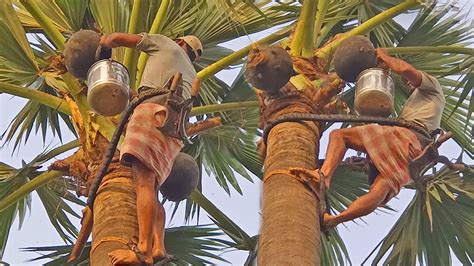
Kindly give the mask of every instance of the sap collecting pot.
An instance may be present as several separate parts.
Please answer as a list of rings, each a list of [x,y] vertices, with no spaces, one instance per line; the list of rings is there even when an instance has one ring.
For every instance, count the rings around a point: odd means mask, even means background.
[[[88,71],[88,90],[87,101],[91,108],[98,114],[106,116],[113,116],[119,114],[124,111],[129,101],[130,80],[128,71],[125,66],[118,62],[110,59],[104,59],[93,64]]]

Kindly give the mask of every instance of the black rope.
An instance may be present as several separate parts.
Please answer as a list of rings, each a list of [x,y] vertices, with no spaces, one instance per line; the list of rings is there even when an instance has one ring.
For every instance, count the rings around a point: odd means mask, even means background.
[[[349,115],[341,114],[316,114],[294,113],[289,113],[268,121],[264,128],[263,133],[263,140],[266,145],[268,136],[268,135],[273,127],[281,123],[286,122],[314,121],[331,122],[355,122],[376,123],[384,125],[397,126],[405,127],[416,131],[426,137],[431,138],[430,133],[421,126],[413,122],[404,120],[399,118],[376,117],[370,116]]]
[[[126,109],[122,116],[109,144],[100,169],[98,174],[93,181],[90,188],[88,195],[87,204],[92,211],[94,202],[96,197],[97,191],[106,173],[114,155],[121,135],[130,116],[138,105],[144,101],[155,96],[162,95],[170,92],[170,90],[166,88],[159,88],[155,89],[150,89],[143,92],[136,98],[132,100]]]

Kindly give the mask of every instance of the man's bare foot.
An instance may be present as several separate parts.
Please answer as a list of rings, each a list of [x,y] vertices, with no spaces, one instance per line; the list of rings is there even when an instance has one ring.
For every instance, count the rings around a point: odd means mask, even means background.
[[[155,247],[155,245],[152,249],[152,254],[153,262],[155,263],[162,260],[166,257],[166,251],[163,249],[159,247]]]
[[[337,224],[335,217],[336,216],[333,216],[327,213],[324,214],[324,219],[323,223],[328,229],[331,228],[335,227]]]
[[[142,264],[151,265],[153,264],[153,260],[152,256],[148,257],[142,254],[139,254],[131,250],[125,249],[119,249],[112,252],[108,253],[109,258],[113,266],[114,265],[140,265]]]

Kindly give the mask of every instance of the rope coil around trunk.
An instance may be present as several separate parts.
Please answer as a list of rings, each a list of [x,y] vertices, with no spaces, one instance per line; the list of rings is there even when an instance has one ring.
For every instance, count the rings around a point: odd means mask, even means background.
[[[280,123],[289,122],[311,121],[332,122],[355,122],[376,123],[384,125],[397,126],[405,127],[414,130],[423,135],[431,139],[431,137],[427,130],[421,126],[412,121],[408,121],[398,118],[375,117],[371,116],[348,115],[342,114],[318,114],[296,113],[288,113],[268,121],[265,126],[263,132],[262,140],[266,146],[268,136],[272,128]]]
[[[156,96],[165,94],[169,92],[169,89],[165,88],[158,88],[145,91],[138,97],[134,99],[130,103],[122,116],[116,129],[113,135],[108,148],[104,157],[104,160],[98,173],[91,185],[88,195],[87,204],[92,211],[98,189],[106,173],[115,153],[120,137],[130,116],[133,112],[136,107],[144,101],[151,98]]]
[[[317,198],[320,203],[320,209],[321,213],[326,212],[326,202],[325,198],[326,188],[324,182],[324,176],[321,177],[319,174],[316,174],[318,170],[311,170],[299,167],[289,167],[288,169],[284,169],[274,170],[269,173],[264,175],[263,180],[264,183],[268,181],[272,177],[280,174],[285,175],[291,177],[300,182],[308,188]]]
[[[264,183],[268,181],[272,177],[279,174],[290,176],[295,179],[308,186],[312,192],[314,192],[319,198],[319,194],[320,186],[319,187],[320,182],[319,176],[315,174],[315,170],[311,170],[303,168],[297,167],[291,167],[287,169],[281,169],[272,171],[268,174],[264,175],[263,180]]]

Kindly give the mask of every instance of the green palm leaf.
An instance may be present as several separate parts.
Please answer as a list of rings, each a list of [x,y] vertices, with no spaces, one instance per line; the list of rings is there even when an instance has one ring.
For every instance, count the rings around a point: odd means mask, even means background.
[[[461,173],[444,168],[433,176],[427,187],[426,193],[417,192],[408,207],[383,241],[380,249],[374,259],[374,264],[379,263],[384,255],[388,254],[385,263],[396,265],[413,265],[418,258],[419,264],[440,265],[451,265],[451,249],[459,261],[466,265],[472,264],[474,257],[474,253],[471,247],[474,246],[473,230],[474,226],[474,214],[472,210],[474,206],[474,172],[472,167]]]
[[[36,189],[45,207],[46,211],[58,233],[65,241],[71,242],[70,237],[65,234],[63,228],[71,235],[76,235],[77,231],[66,215],[66,212],[74,216],[79,217],[64,200],[77,204],[84,205],[79,199],[67,190],[73,187],[67,185],[66,180],[58,179],[49,180],[46,186],[41,186],[45,183],[41,183],[36,187],[25,189],[25,187],[29,186],[40,178],[44,172],[38,170],[45,162],[66,151],[78,146],[78,142],[74,141],[48,151],[45,151],[39,155],[28,164],[24,163],[21,169],[16,169],[4,163],[0,163],[0,204],[2,210],[0,217],[1,230],[2,241],[0,245],[2,252],[8,238],[9,230],[16,215],[19,214],[20,228],[23,221],[27,205],[31,200],[30,192]]]
[[[4,82],[23,86],[32,84],[37,78],[38,67],[32,50],[26,37],[25,33],[21,24],[10,1],[0,1],[0,35],[2,36],[2,40],[0,43],[0,82]]]
[[[390,47],[395,43],[399,42],[406,30],[397,22],[393,18],[385,23],[374,29],[370,34],[371,39],[375,46],[382,47]],[[361,5],[364,7],[362,12],[359,14],[359,18],[363,18],[359,21],[364,21],[378,14],[386,9],[394,6],[399,3],[372,3],[368,5]],[[389,0],[384,2],[390,2]]]
[[[64,32],[80,29],[86,9],[88,1],[84,0],[71,1],[61,0],[47,0],[45,1],[34,1],[40,10],[50,19],[53,24],[59,31]],[[18,8],[16,12],[24,27],[30,32],[35,32],[42,31],[40,24],[36,20],[26,9],[21,2],[23,0],[14,0],[15,4]]]
[[[402,57],[416,67],[438,77],[441,84],[445,89],[445,96],[447,96],[447,102],[442,121],[441,126],[445,129],[453,132],[455,140],[464,148],[472,158],[474,151],[471,144],[472,140],[472,123],[469,115],[467,116],[468,109],[465,105],[472,100],[467,96],[472,89],[472,85],[469,81],[472,77],[472,67],[474,60],[471,54],[447,54],[422,53],[405,55]],[[458,11],[453,11],[450,5],[437,6],[433,3],[417,16],[408,30],[398,44],[399,47],[408,46],[422,46],[455,45],[461,47],[467,47],[474,36],[474,30],[466,23],[466,15]],[[461,75],[458,82],[448,76],[454,74]],[[471,130],[465,128],[471,125]],[[457,115],[451,116],[456,111]]]
[[[31,195],[24,195],[17,202],[1,212],[0,213],[0,258],[4,254],[11,226],[12,226],[15,218],[18,214],[19,220],[19,229],[24,221],[27,207],[31,207]],[[30,173],[35,169],[25,169],[18,170],[11,166],[0,162],[0,198],[4,198],[25,184],[28,180],[27,175],[19,175]]]
[[[74,240],[77,236],[78,231],[72,223],[67,215],[68,214],[80,219],[82,217],[73,210],[68,202],[81,206],[85,205],[84,201],[79,200],[75,194],[71,193],[70,189],[74,187],[72,180],[63,178],[59,179],[55,179],[49,182],[45,185],[38,188],[36,191],[45,209],[51,223],[64,241],[68,243],[74,243]]]
[[[65,132],[61,132],[60,119],[64,122],[69,130],[75,134],[75,130],[68,116],[62,113],[58,112],[54,108],[48,107],[32,100],[29,100],[12,121],[9,126],[7,131],[2,134],[5,135],[5,142],[8,143],[15,139],[13,150],[17,149],[21,143],[22,140],[27,141],[33,129],[37,132],[40,130],[44,141],[45,139],[49,128],[54,137],[56,134],[62,142],[62,134]],[[38,90],[56,96],[55,90],[43,81],[39,86]]]

